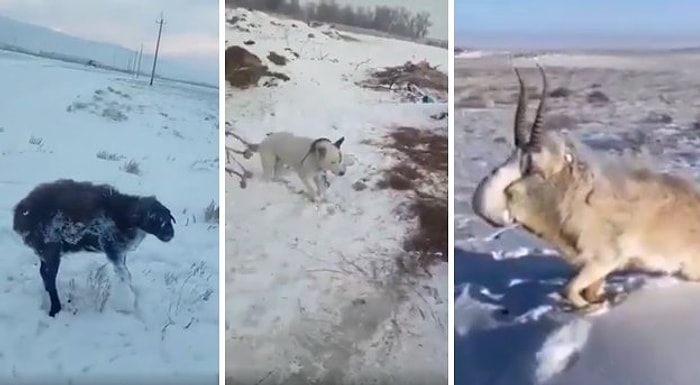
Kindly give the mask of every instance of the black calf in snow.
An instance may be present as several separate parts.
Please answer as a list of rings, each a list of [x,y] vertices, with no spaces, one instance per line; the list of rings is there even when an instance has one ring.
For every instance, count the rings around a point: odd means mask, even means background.
[[[164,242],[168,242],[174,237],[174,230],[172,225],[175,221],[170,211],[153,196],[133,196],[120,193],[112,186],[62,179],[55,182],[40,184],[15,206],[13,228],[22,238],[25,244],[33,249],[40,259],[40,273],[46,290],[50,298],[50,309],[49,314],[52,318],[62,309],[56,288],[56,279],[62,254],[84,251],[89,252],[104,252],[113,265],[117,276],[123,282],[130,283],[131,275],[126,265],[126,252],[135,249],[147,234],[151,234]]]

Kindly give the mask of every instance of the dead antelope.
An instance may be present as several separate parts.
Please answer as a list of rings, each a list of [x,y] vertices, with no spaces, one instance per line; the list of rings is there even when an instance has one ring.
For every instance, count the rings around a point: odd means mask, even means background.
[[[641,167],[632,167],[621,162],[605,167],[595,165],[593,159],[583,159],[581,151],[573,141],[558,132],[542,130],[542,124],[547,88],[545,71],[538,65],[544,84],[539,107],[528,139],[524,128],[526,102],[525,89],[518,70],[515,71],[521,86],[514,127],[516,148],[504,163],[496,168],[480,182],[473,196],[473,208],[475,213],[494,226],[504,226],[516,223],[556,247],[565,260],[578,268],[577,274],[567,283],[564,296],[577,309],[589,308],[593,304],[602,302],[602,291],[606,276],[614,271],[632,266],[643,270],[678,274],[685,279],[700,281],[700,192],[689,180]]]

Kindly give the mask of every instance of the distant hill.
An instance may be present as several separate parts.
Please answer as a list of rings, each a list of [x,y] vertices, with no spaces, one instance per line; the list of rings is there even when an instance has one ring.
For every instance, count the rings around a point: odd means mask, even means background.
[[[127,69],[134,55],[135,51],[115,44],[92,41],[72,36],[44,27],[12,19],[4,16],[0,16],[0,48],[18,50],[62,59],[92,61],[103,66],[121,69]],[[160,76],[174,79],[205,83],[214,85],[218,84],[218,63],[212,63],[211,67],[198,66],[161,56],[158,61],[156,73]],[[141,71],[150,74],[153,58],[152,52],[154,48],[145,46],[141,64]]]

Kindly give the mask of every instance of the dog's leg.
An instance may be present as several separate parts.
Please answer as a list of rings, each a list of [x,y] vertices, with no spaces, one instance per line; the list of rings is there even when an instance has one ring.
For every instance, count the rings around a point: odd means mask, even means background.
[[[278,180],[282,174],[282,171],[284,167],[284,164],[279,157],[276,157],[273,174],[273,180]]]
[[[316,185],[319,197],[324,198],[327,190],[330,186],[330,184],[327,179],[326,175],[323,173],[319,173],[315,175],[313,179],[315,184]]]
[[[303,170],[304,169],[297,169],[297,173],[305,188],[306,192],[311,200],[315,202],[317,198],[317,193],[314,189],[309,179],[308,173],[307,175]]]
[[[40,254],[40,273],[45,289],[50,297],[50,305],[49,316],[54,317],[62,308],[60,300],[57,292],[56,283],[56,279],[60,264],[60,245],[54,245],[52,244],[45,247]]]

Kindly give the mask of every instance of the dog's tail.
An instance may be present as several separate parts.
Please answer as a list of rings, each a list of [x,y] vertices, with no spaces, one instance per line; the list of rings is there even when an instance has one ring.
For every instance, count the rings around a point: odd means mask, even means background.
[[[233,152],[242,154],[246,160],[253,156],[253,153],[257,152],[259,148],[259,144],[249,142],[231,130],[227,130],[225,135],[233,137],[242,143],[246,148],[244,151],[233,150]]]

